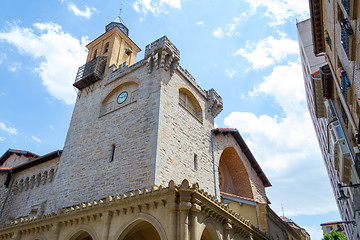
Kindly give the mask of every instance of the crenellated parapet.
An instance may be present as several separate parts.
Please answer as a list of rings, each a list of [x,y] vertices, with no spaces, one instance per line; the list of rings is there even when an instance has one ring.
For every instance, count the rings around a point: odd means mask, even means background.
[[[170,70],[170,75],[173,75],[176,68],[178,67],[180,59],[180,52],[171,42],[166,36],[164,36],[157,40],[146,46],[145,51],[145,58],[147,62],[147,66],[148,74],[155,70],[162,68],[166,71]]]
[[[209,105],[208,110],[212,115],[215,118],[223,109],[223,101],[221,97],[214,89],[211,89],[207,91],[207,98],[209,102]]]

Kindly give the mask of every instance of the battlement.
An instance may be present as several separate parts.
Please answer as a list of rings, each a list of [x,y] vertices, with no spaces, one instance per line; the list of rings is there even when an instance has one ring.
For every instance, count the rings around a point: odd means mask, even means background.
[[[168,52],[169,54],[173,55],[179,59],[180,59],[180,52],[176,47],[167,37],[168,36],[164,36],[159,39],[147,45],[145,49],[145,58],[147,58],[155,53],[155,52],[164,50]]]
[[[148,74],[155,70],[162,68],[166,71],[170,70],[170,75],[173,75],[176,68],[178,67],[180,59],[180,52],[171,42],[166,36],[164,36],[157,40],[146,46],[145,51],[145,59],[147,60],[147,64]]]
[[[211,89],[207,91],[207,98],[210,104],[209,109],[208,111],[211,112],[212,116],[215,118],[223,109],[223,101],[221,97],[214,89]]]

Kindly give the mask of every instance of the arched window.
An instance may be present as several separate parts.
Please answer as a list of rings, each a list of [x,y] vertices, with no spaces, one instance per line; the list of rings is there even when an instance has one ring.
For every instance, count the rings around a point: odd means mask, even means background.
[[[117,87],[106,96],[102,103],[101,109],[100,112],[100,116],[102,116],[108,113],[112,112],[116,110],[124,107],[128,105],[137,101],[138,97],[138,84],[134,82],[127,82]]]
[[[104,49],[104,53],[107,53],[109,49],[109,43],[106,43]]]
[[[95,59],[97,56],[97,50],[95,50],[93,55],[93,59]]]
[[[183,107],[186,110],[199,121],[202,123],[203,118],[202,117],[202,111],[200,105],[197,100],[195,96],[188,90],[184,88],[180,88],[179,91],[179,105]]]

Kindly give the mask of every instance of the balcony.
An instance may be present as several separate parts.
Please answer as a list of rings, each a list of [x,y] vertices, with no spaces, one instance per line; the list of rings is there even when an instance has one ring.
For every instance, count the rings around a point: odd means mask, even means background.
[[[313,72],[311,77],[311,81],[313,92],[314,100],[315,114],[317,118],[321,118],[325,117],[325,110],[324,101],[323,94],[324,96],[323,89],[321,74],[321,71],[319,70],[315,72]]]
[[[351,86],[351,85],[348,79],[346,71],[342,70],[341,71],[341,89],[345,99],[347,102],[348,97],[348,93],[347,88]]]
[[[349,147],[345,139],[345,135],[340,125],[339,121],[334,121],[328,125],[328,136],[329,152],[332,157],[334,166],[339,173],[340,178],[343,183],[349,184],[351,178],[352,160],[350,154]]]
[[[350,13],[350,0],[342,0],[342,4],[344,8],[348,15],[349,17]]]
[[[323,88],[324,96],[326,99],[332,99],[333,97],[333,79],[331,71],[329,66],[328,64],[320,68],[321,75]]]
[[[91,85],[100,80],[103,76],[105,70],[106,62],[106,57],[104,56],[100,56],[95,58],[79,68],[77,74],[75,81],[76,82],[72,85],[74,86],[80,90],[81,90]]]
[[[349,52],[350,54],[349,47],[349,36],[353,34],[354,33],[348,20],[349,19],[343,19],[341,22],[341,43],[349,59]]]

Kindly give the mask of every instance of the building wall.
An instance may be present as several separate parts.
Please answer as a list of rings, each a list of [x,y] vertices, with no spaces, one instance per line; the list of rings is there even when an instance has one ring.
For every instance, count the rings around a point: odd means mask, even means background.
[[[0,212],[5,202],[6,197],[9,192],[7,187],[6,187],[4,183],[5,183],[8,175],[8,172],[6,171],[0,171]]]
[[[309,108],[319,140],[325,163],[334,192],[335,199],[339,198],[339,189],[338,184],[346,185],[352,183],[359,183],[359,176],[355,169],[355,162],[358,157],[354,149],[359,147],[356,138],[359,130],[359,118],[360,114],[359,101],[360,94],[359,89],[359,62],[358,60],[359,52],[358,48],[359,40],[358,36],[359,26],[357,19],[359,15],[359,1],[344,1],[338,0],[328,1],[322,0],[320,5],[314,3],[314,1],[309,1],[314,9],[321,5],[321,16],[312,14],[313,21],[321,21],[316,23],[323,24],[324,32],[313,32],[311,35],[311,25],[302,23],[298,24],[298,33],[303,24],[305,31],[307,27],[308,37],[299,33],[299,38],[300,50],[306,47],[302,40],[322,33],[326,43],[323,53],[318,54],[325,57],[326,62],[331,70],[333,94],[329,103],[333,103],[336,112],[338,116],[337,119],[340,123],[346,137],[346,141],[351,157],[350,172],[344,179],[334,165],[334,157],[329,154],[327,147],[328,142],[327,137],[327,124],[330,120],[324,119],[316,118],[314,114],[314,96],[312,87],[309,83],[309,74],[304,74],[305,83]],[[359,191],[347,187],[343,189],[345,193],[350,199],[337,202],[343,221],[359,221],[359,215],[355,211],[360,202],[357,198]],[[314,61],[315,56],[312,51],[304,52],[305,57],[301,56],[304,69],[310,69],[315,66]],[[344,32],[341,28],[343,19],[348,19],[354,34],[349,35],[349,41],[343,41],[342,36]],[[350,224],[345,224],[345,231],[350,238],[359,238],[359,229]],[[351,86],[346,87],[342,86],[342,72],[345,71]],[[348,14],[344,6],[348,2],[350,6],[350,13]],[[348,43],[349,47],[349,55],[346,54],[344,46]],[[347,98],[342,91],[347,88]]]
[[[207,193],[198,189],[196,184],[191,187],[186,179],[181,185],[177,185],[172,181],[165,187],[160,189],[155,186],[146,190],[138,190],[126,195],[115,196],[100,200],[83,203],[62,209],[54,213],[34,218],[27,218],[2,227],[0,231],[0,238],[4,240],[12,239],[23,240],[39,239],[44,240],[50,239],[69,240],[76,240],[83,239],[84,235],[93,240],[105,239],[114,240],[122,239],[130,233],[139,233],[135,239],[166,239],[182,239],[187,240],[192,239],[196,240],[205,239],[209,240],[213,239],[256,240],[268,239],[266,235],[253,226],[240,215],[230,210],[224,205],[215,200]],[[149,225],[152,229],[145,229]],[[150,232],[152,235],[146,234]]]
[[[25,163],[33,159],[31,158],[23,156],[25,155],[20,155],[12,154],[1,166],[1,167],[8,168],[12,168]]]
[[[82,91],[76,102],[60,163],[55,183],[62,187],[53,192],[53,200],[55,209],[84,201],[88,201],[117,193],[123,193],[132,190],[151,186],[154,182],[155,158],[155,152],[157,141],[157,135],[159,108],[160,88],[159,80],[148,74],[143,64],[132,65],[132,70],[125,76],[118,78],[123,73],[119,70],[108,78],[95,84],[92,90],[88,89]],[[117,97],[126,87],[129,82],[138,86],[137,101],[129,102],[120,107],[104,113],[102,102],[108,100],[109,95]],[[116,148],[112,159],[113,146]]]
[[[185,178],[190,179],[196,182],[209,193],[214,194],[214,188],[213,167],[211,151],[211,139],[210,134],[213,127],[213,118],[207,110],[208,106],[205,91],[197,89],[193,84],[196,84],[180,73],[180,71],[176,71],[173,77],[170,78],[170,73],[165,71],[160,73],[162,77],[161,84],[159,127],[157,154],[156,175],[155,180],[156,184],[164,184],[172,179],[178,182]],[[200,106],[202,116],[200,120],[179,104],[179,89],[186,88],[196,99]]]
[[[217,182],[216,185],[218,189],[219,180],[218,171],[219,161],[224,150],[229,147],[233,147],[236,151],[241,160],[245,167],[247,173],[249,177],[250,185],[252,192],[253,196],[253,200],[257,201],[261,203],[266,203],[267,199],[264,186],[261,180],[255,171],[251,166],[250,162],[242,151],[240,147],[235,140],[230,134],[226,135],[219,135],[214,136],[214,155],[216,171],[215,174],[215,178]],[[234,174],[240,174],[233,169],[232,169]],[[242,176],[237,176],[240,178]],[[246,186],[242,186],[245,188]]]
[[[1,217],[1,223],[13,221],[22,217],[32,217],[50,211],[54,211],[54,207],[49,204],[48,200],[52,189],[57,189],[62,185],[57,185],[53,182],[57,174],[57,171],[60,158],[59,157],[52,160],[27,169],[21,172],[13,174],[13,181],[5,191],[10,191],[10,194]],[[2,181],[3,184],[5,181]]]

